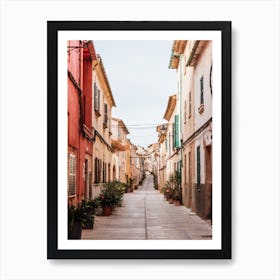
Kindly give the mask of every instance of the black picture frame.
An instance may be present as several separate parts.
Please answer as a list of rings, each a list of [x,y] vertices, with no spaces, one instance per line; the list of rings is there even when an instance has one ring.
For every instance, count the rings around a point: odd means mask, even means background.
[[[47,136],[48,161],[47,164],[47,229],[47,258],[50,259],[231,259],[231,145],[231,21],[187,21],[183,22],[167,21],[54,21],[48,21],[47,26]],[[221,79],[222,97],[222,119],[221,123],[222,137],[221,141],[222,145],[221,172],[222,176],[221,180],[222,184],[221,227],[221,250],[172,250],[168,249],[156,250],[86,250],[82,249],[72,250],[62,250],[58,249],[58,149],[58,31],[79,30],[83,31],[98,30],[108,30],[112,31],[117,30],[142,30],[148,32],[152,30],[166,30],[170,31],[181,30],[203,30],[207,31],[216,30],[221,31],[222,52],[221,63],[222,75]]]

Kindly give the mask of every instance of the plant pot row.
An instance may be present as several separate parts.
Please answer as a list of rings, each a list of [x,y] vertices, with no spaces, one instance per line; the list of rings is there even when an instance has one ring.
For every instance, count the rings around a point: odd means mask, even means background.
[[[174,198],[169,198],[168,201],[169,204],[174,204],[176,206],[180,206],[181,205],[181,201],[180,200],[172,199]]]

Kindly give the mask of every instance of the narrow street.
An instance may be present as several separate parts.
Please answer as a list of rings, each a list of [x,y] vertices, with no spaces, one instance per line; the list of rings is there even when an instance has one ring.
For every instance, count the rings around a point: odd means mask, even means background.
[[[211,225],[201,219],[189,209],[184,206],[175,206],[165,201],[163,195],[153,187],[153,175],[147,175],[142,185],[138,189],[131,193],[125,193],[122,206],[114,210],[112,216],[96,216],[93,230],[83,230],[82,239],[101,240],[144,240],[148,239],[152,240],[161,239],[177,240],[204,239],[211,239],[212,233]]]

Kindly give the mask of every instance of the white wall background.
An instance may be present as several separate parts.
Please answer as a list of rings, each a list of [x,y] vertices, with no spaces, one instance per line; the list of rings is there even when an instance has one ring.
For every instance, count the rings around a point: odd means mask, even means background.
[[[279,212],[279,43],[279,1],[169,1],[118,2],[70,1],[0,1],[1,9],[1,101],[1,177],[0,210],[1,215],[0,250],[0,279],[167,279],[280,279],[279,256],[280,249]],[[231,20],[233,28],[232,39],[233,54],[232,97],[233,116],[232,127],[233,156],[232,183],[233,217],[233,259],[224,261],[204,260],[176,260],[156,261],[121,260],[117,261],[69,260],[51,261],[46,259],[46,136],[46,38],[46,20]]]

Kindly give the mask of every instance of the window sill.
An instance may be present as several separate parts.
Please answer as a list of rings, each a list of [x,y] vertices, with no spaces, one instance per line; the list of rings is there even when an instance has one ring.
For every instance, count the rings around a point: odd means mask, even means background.
[[[198,110],[201,115],[204,111],[204,104],[201,104],[198,109]]]

